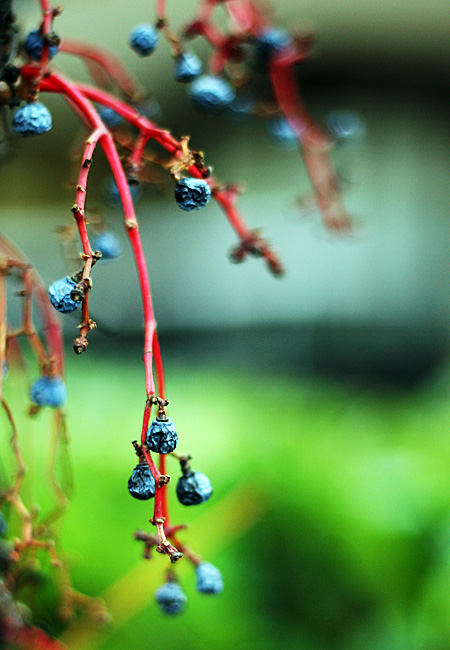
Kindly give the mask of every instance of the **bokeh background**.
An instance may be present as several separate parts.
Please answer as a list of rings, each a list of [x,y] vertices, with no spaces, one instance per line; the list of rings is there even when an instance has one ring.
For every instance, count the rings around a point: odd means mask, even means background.
[[[183,450],[193,453],[195,466],[209,475],[216,489],[212,500],[196,509],[174,505],[174,519],[190,522],[185,541],[222,570],[227,588],[218,599],[195,594],[192,567],[179,562],[180,578],[190,600],[184,616],[170,620],[158,612],[153,594],[163,579],[165,563],[161,557],[145,563],[131,534],[150,517],[145,505],[130,500],[125,484],[134,462],[130,442],[138,436],[144,398],[140,298],[132,257],[127,248],[120,260],[95,267],[92,310],[99,324],[86,355],[74,359],[70,350],[76,319],[65,318],[69,423],[76,492],[62,532],[77,589],[106,599],[116,622],[101,633],[84,621],[70,628],[64,637],[71,648],[143,649],[154,643],[191,650],[210,648],[337,650],[448,650],[450,643],[450,399],[448,363],[449,301],[448,157],[450,134],[446,90],[450,68],[450,42],[446,2],[373,2],[285,1],[277,8],[276,21],[291,29],[316,28],[319,38],[310,61],[298,69],[298,79],[311,112],[323,124],[334,110],[353,111],[366,126],[364,142],[336,148],[332,156],[344,179],[345,203],[355,220],[354,234],[340,237],[326,233],[308,199],[309,187],[298,151],[284,151],[269,137],[266,120],[200,117],[171,76],[172,64],[166,43],[149,59],[138,59],[127,47],[128,34],[136,24],[153,20],[150,3],[68,0],[56,26],[59,34],[112,48],[161,106],[161,122],[177,135],[190,134],[193,147],[204,151],[218,178],[247,183],[240,205],[251,227],[261,227],[284,261],[286,276],[276,281],[257,259],[234,267],[226,257],[236,238],[215,205],[195,215],[182,213],[174,204],[170,182],[166,192],[146,187],[137,209],[146,250],[168,378],[168,392]],[[67,272],[54,230],[70,222],[76,174],[70,155],[86,134],[60,97],[44,97],[54,116],[54,129],[43,139],[15,141],[1,167],[2,230],[23,249],[48,283]],[[126,247],[120,209],[105,201],[106,163],[98,152],[89,182],[88,209],[100,210]],[[36,26],[39,16],[33,2],[15,0],[24,32]],[[168,2],[177,28],[191,17],[196,3]],[[31,425],[23,419],[26,441],[45,434],[49,416],[44,413]],[[55,64],[68,74],[87,80],[82,65],[61,54]],[[23,411],[24,386],[13,367],[10,378],[16,410]],[[46,602],[42,596],[33,604],[43,625],[51,625]],[[258,75],[253,86],[261,98],[270,96],[267,82]],[[195,40],[192,48],[206,60],[208,48]]]

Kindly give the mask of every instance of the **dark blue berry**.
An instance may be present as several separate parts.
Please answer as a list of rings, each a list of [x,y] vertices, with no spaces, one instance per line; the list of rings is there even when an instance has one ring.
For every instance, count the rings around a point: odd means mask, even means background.
[[[179,207],[186,211],[191,211],[203,208],[209,201],[211,197],[211,190],[207,182],[201,179],[187,178],[178,180],[175,189],[175,198]]]
[[[109,231],[103,231],[95,236],[92,242],[92,247],[94,251],[100,251],[102,254],[102,259],[115,259],[121,255],[123,248],[121,243],[113,233]]]
[[[24,48],[27,54],[32,60],[36,61],[40,61],[42,55],[43,41],[42,34],[39,29],[35,29],[30,32],[26,37],[24,44]],[[55,46],[50,46],[49,51],[49,58],[52,59],[58,52],[59,47]]]
[[[30,102],[17,110],[12,121],[12,129],[17,133],[24,136],[28,136],[46,133],[52,128],[52,118],[50,113],[45,106],[38,102]]]
[[[77,309],[80,305],[80,301],[76,301],[71,298],[71,291],[75,288],[76,284],[71,277],[65,277],[54,282],[48,289],[49,298],[52,305],[61,313],[68,313]]]
[[[264,57],[270,57],[272,54],[281,52],[292,44],[292,40],[289,34],[284,29],[276,27],[269,27],[264,29],[257,35],[256,40],[258,51]]]
[[[235,96],[235,92],[225,80],[215,76],[209,75],[204,75],[195,80],[189,90],[189,94],[195,107],[202,112],[216,114],[220,113],[227,109],[232,102]]]
[[[155,595],[157,601],[164,613],[171,615],[178,614],[185,608],[187,601],[187,596],[176,582],[167,582],[158,589]]]
[[[121,124],[123,120],[122,116],[113,109],[109,107],[101,107],[98,111],[100,117],[107,128],[112,129],[117,128]]]
[[[66,387],[63,381],[57,377],[44,376],[37,380],[33,385],[31,389],[31,398],[34,403],[39,406],[47,406],[57,408],[62,406],[66,403],[67,395]]]
[[[158,44],[159,37],[158,32],[154,26],[146,24],[138,26],[134,29],[130,36],[130,44],[132,49],[141,56],[148,56],[154,52]]]
[[[183,52],[176,60],[176,64],[174,74],[175,80],[184,83],[194,81],[202,72],[203,66],[201,61],[193,52]]]
[[[268,128],[270,135],[282,146],[287,149],[293,149],[298,147],[298,140],[297,135],[287,119],[283,117],[275,117],[269,121]]]
[[[132,496],[140,500],[146,500],[155,496],[155,481],[153,476],[147,463],[139,463],[134,469],[131,476],[128,481],[128,490]]]
[[[147,432],[147,444],[150,450],[156,453],[162,454],[166,454],[174,451],[177,445],[178,439],[177,433],[173,422],[170,418],[162,419],[157,417],[150,426]]]
[[[223,592],[223,581],[221,573],[216,567],[209,563],[203,562],[196,567],[196,587],[197,591],[207,594],[217,594]]]
[[[4,537],[7,535],[8,529],[8,525],[6,520],[3,514],[0,510],[0,537]]]
[[[176,493],[180,503],[187,506],[200,504],[208,500],[211,496],[213,492],[212,486],[207,476],[200,472],[196,471],[190,471],[179,478],[176,488]]]
[[[106,181],[104,188],[104,191],[107,199],[111,204],[116,205],[120,204],[120,193],[114,178],[111,178]],[[142,195],[142,187],[139,185],[129,185],[129,189],[133,202],[137,203]]]

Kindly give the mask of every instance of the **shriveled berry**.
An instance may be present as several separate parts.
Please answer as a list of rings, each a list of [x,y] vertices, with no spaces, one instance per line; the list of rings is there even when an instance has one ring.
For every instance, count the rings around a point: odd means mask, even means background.
[[[180,613],[185,608],[187,601],[187,596],[176,582],[171,581],[164,584],[157,590],[155,597],[162,610],[165,614],[174,615]]]
[[[54,282],[48,289],[49,298],[52,305],[61,313],[68,313],[76,310],[79,306],[81,302],[71,299],[71,291],[75,288],[76,284],[73,279],[69,277],[65,277]]]
[[[37,380],[33,385],[31,389],[31,398],[34,403],[39,406],[47,406],[55,408],[61,407],[66,403],[67,397],[67,391],[64,383],[59,377],[54,377],[44,376]]]
[[[169,418],[164,419],[157,417],[151,424],[147,432],[147,444],[150,450],[156,453],[165,454],[173,452],[177,446],[178,438],[176,430],[173,421]]]
[[[292,44],[292,39],[288,32],[281,28],[277,27],[267,27],[260,31],[256,38],[257,47],[259,52],[263,57],[267,58],[274,54],[281,52]]]
[[[188,92],[195,107],[202,112],[206,113],[219,114],[229,107],[235,97],[235,93],[232,87],[222,78],[210,75],[203,75],[194,81]]]
[[[98,111],[100,117],[107,128],[112,129],[117,128],[121,124],[123,120],[122,116],[113,109],[109,107],[101,107]]]
[[[298,141],[297,134],[285,117],[275,117],[268,122],[268,129],[270,134],[280,145],[286,149],[293,149],[298,147]]]
[[[211,496],[213,492],[212,486],[207,476],[198,471],[190,471],[179,478],[176,488],[176,493],[180,503],[187,506],[200,504],[208,500]]]
[[[187,51],[182,53],[176,60],[176,63],[174,73],[175,80],[184,83],[191,82],[197,78],[202,73],[203,67],[201,60],[192,52]]]
[[[52,118],[50,113],[44,105],[38,102],[30,102],[17,110],[12,121],[12,129],[17,133],[24,136],[28,136],[42,134],[48,132],[52,126]]]
[[[94,251],[99,251],[103,254],[101,259],[115,259],[121,255],[123,248],[121,243],[118,239],[115,234],[109,231],[104,231],[96,235],[92,242],[92,247]]]
[[[228,110],[228,114],[235,119],[239,120],[244,118],[251,114],[255,106],[255,102],[252,96],[248,93],[243,93],[235,96],[235,98],[229,106]]]
[[[130,35],[130,46],[139,56],[148,56],[154,52],[158,44],[159,37],[158,32],[154,26],[147,24],[142,24],[144,25],[137,26]]]
[[[197,591],[207,594],[217,594],[223,592],[223,581],[221,573],[216,567],[209,563],[203,562],[196,567],[196,587]]]
[[[207,182],[203,179],[186,178],[178,180],[175,189],[175,198],[179,207],[186,211],[191,211],[203,208],[209,201],[211,197],[211,190]]]
[[[132,496],[140,500],[146,500],[155,496],[155,481],[153,476],[147,463],[139,463],[134,469],[131,476],[128,481],[128,490]]]
[[[32,60],[36,61],[40,61],[42,55],[43,41],[42,33],[39,29],[35,29],[28,33],[25,40],[24,44],[24,48],[26,53]],[[59,49],[56,45],[49,46],[49,58],[52,59],[57,54]]]

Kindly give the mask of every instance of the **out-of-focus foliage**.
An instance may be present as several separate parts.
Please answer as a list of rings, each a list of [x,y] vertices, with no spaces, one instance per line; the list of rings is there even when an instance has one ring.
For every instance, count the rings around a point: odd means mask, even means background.
[[[183,434],[184,451],[199,450],[193,462],[196,468],[207,472],[214,486],[214,496],[192,514],[192,527],[185,540],[223,572],[225,592],[215,598],[196,593],[194,570],[185,560],[179,563],[181,585],[190,599],[185,613],[175,620],[164,618],[154,601],[154,592],[164,581],[165,564],[158,555],[151,563],[139,558],[140,549],[130,533],[140,525],[146,504],[130,498],[126,484],[135,462],[130,441],[135,437],[142,398],[131,353],[116,361],[103,348],[101,357],[93,349],[83,362],[83,374],[69,358],[68,375],[70,426],[77,491],[63,529],[63,540],[72,562],[75,587],[92,595],[104,594],[117,624],[100,634],[78,623],[65,634],[71,650],[106,646],[110,650],[147,648],[157,629],[167,648],[182,645],[185,650],[242,648],[246,650],[286,648],[312,650],[404,649],[439,650],[450,646],[450,436],[450,401],[448,393],[423,388],[409,393],[370,390],[299,377],[253,373],[242,364],[234,368],[184,360],[179,355],[169,356],[171,412]],[[34,448],[40,446],[38,429],[45,415],[33,426]],[[174,507],[174,521],[183,521],[185,511],[181,505]],[[177,482],[177,464],[170,465],[173,491]],[[79,408],[79,395],[88,396],[85,407]],[[13,367],[7,382],[18,382]]]

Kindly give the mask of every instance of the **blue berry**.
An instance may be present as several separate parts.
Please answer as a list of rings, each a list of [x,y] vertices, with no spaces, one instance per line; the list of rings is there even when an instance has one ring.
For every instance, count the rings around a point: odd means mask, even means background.
[[[244,118],[252,112],[254,108],[255,104],[253,97],[248,93],[244,93],[237,95],[230,105],[228,110],[230,116],[238,120]]]
[[[235,93],[231,86],[223,79],[215,76],[208,75],[204,75],[195,80],[188,92],[195,107],[202,112],[216,114],[223,112],[231,104],[235,97]]]
[[[170,615],[178,614],[185,608],[187,600],[187,596],[176,582],[167,582],[160,587],[156,592],[155,597],[163,612]]]
[[[187,506],[200,504],[206,501],[211,497],[213,490],[212,486],[207,476],[200,472],[196,471],[190,471],[179,478],[176,488],[176,493],[180,503]]]
[[[17,110],[12,121],[12,129],[17,133],[24,136],[28,136],[46,133],[52,128],[52,118],[50,113],[45,106],[38,102],[30,102]]]
[[[198,565],[196,569],[196,588],[198,592],[209,594],[217,594],[223,592],[223,581],[221,573],[216,567],[209,563],[204,562]]]
[[[123,120],[122,116],[113,109],[109,107],[102,107],[98,109],[99,115],[106,127],[110,129],[114,129],[121,125]]]
[[[73,279],[69,277],[65,277],[56,281],[49,287],[48,292],[50,301],[57,311],[64,313],[68,313],[74,311],[79,307],[81,301],[76,301],[71,298],[71,291],[75,288],[76,284]]]
[[[39,29],[35,29],[28,33],[24,43],[24,48],[27,54],[32,60],[36,61],[40,61],[42,55],[43,41],[42,34]],[[52,59],[58,52],[59,47],[55,46],[50,46],[49,51],[49,58]]]
[[[139,463],[134,469],[131,476],[128,481],[128,489],[131,495],[136,498],[142,500],[146,500],[155,496],[155,481],[153,476],[147,463]]]
[[[63,406],[65,404],[67,397],[67,391],[64,383],[59,377],[54,377],[44,376],[37,380],[33,385],[31,389],[31,398],[34,403],[39,406],[48,406],[56,408]]]
[[[8,524],[1,511],[0,512],[0,537],[4,537],[7,535],[8,529]]]
[[[206,181],[201,179],[188,178],[186,179],[180,179],[177,183],[175,189],[175,198],[179,207],[186,211],[191,211],[203,208],[209,201],[211,197],[211,190]]]
[[[366,130],[364,123],[358,115],[349,111],[335,111],[330,114],[326,121],[327,127],[330,134],[333,138],[341,144],[348,144],[359,143],[364,139]]]
[[[146,24],[138,26],[134,29],[130,36],[130,44],[132,49],[141,56],[148,56],[154,52],[158,44],[159,37],[158,32],[154,26]]]
[[[109,178],[105,184],[104,189],[105,194],[107,199],[110,204],[116,205],[120,204],[120,196],[118,188],[114,178]],[[137,203],[142,195],[142,187],[139,185],[129,185],[129,189],[133,202]]]
[[[150,450],[156,453],[162,454],[166,454],[174,451],[177,445],[178,439],[177,433],[173,422],[170,418],[162,419],[157,417],[150,426],[147,432],[147,444]]]
[[[278,143],[287,149],[293,149],[298,147],[298,141],[297,134],[285,117],[277,117],[270,120],[268,125],[269,132]]]
[[[268,27],[261,31],[256,38],[256,41],[259,54],[261,54],[263,58],[268,59],[273,54],[281,52],[292,44],[292,40],[289,34],[284,29],[276,27]]]
[[[202,73],[203,67],[201,60],[192,52],[183,52],[176,60],[176,64],[174,74],[175,80],[184,83],[193,81]]]
[[[113,233],[109,231],[103,231],[95,236],[92,242],[92,247],[94,251],[100,251],[102,254],[102,259],[115,259],[121,255],[123,248],[121,243]]]

